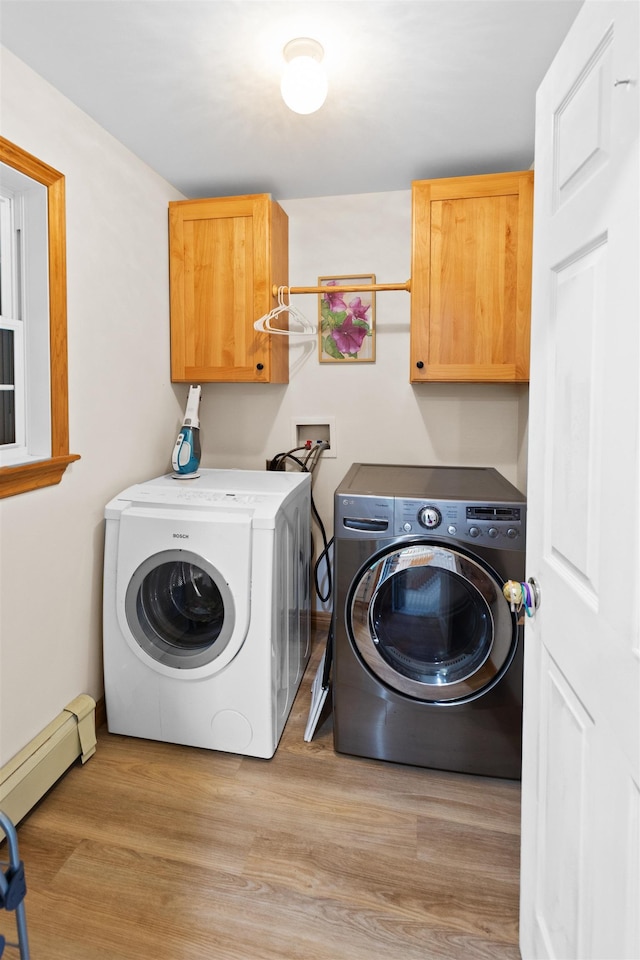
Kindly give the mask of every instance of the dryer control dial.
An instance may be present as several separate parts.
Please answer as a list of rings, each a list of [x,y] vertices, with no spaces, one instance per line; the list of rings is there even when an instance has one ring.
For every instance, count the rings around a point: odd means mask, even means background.
[[[439,509],[433,506],[425,506],[419,511],[418,518],[421,524],[428,529],[432,530],[437,528],[442,523],[442,515]]]

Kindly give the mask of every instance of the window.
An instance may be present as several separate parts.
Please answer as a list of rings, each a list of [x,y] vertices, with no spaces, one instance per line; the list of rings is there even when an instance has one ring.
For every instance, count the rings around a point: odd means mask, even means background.
[[[67,466],[79,457],[68,452],[67,354],[66,345],[66,278],[64,176],[0,136],[0,498],[59,482]]]
[[[0,466],[9,465],[44,459],[51,456],[49,327],[47,201],[47,188],[4,164],[0,166]]]
[[[16,399],[15,366],[16,353],[20,348],[21,337],[17,336],[15,325],[7,318],[14,312],[12,307],[13,295],[13,280],[15,253],[12,242],[13,226],[13,203],[6,197],[0,194],[0,446],[4,447],[16,441],[15,405]],[[20,391],[18,384],[18,396]]]

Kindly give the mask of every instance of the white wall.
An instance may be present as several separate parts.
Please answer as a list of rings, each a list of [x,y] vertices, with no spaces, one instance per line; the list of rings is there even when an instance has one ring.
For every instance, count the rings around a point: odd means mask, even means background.
[[[67,470],[60,485],[0,501],[0,764],[7,761],[81,692],[101,697],[101,589],[104,504],[130,483],[165,472],[182,411],[169,380],[167,233],[167,202],[181,195],[3,47],[1,61],[1,134],[62,172],[66,178],[68,302],[70,449],[82,457]]]
[[[80,692],[101,697],[101,590],[104,504],[130,483],[166,472],[188,389],[169,382],[167,202],[181,195],[9,52],[2,49],[1,134],[66,174],[67,194],[70,447],[83,458],[69,468],[59,486],[0,501],[0,763],[4,763]],[[353,461],[435,464],[492,465],[523,489],[524,485],[527,388],[504,385],[409,385],[409,294],[398,292],[377,295],[377,358],[375,364],[318,364],[316,341],[292,342],[290,385],[204,384],[201,411],[203,466],[263,469],[266,459],[293,446],[291,419],[324,416],[335,418],[337,459],[324,459],[315,474],[314,497],[331,536],[333,491]],[[318,276],[375,273],[379,282],[402,282],[410,277],[410,189],[387,194],[281,201],[290,218],[290,282],[294,285],[314,284]],[[316,296],[297,297],[295,303],[313,320],[318,312]]]
[[[376,294],[376,363],[319,364],[316,340],[290,343],[291,375],[289,386],[203,385],[201,419],[204,466],[263,468],[266,459],[293,446],[292,418],[335,417],[337,459],[324,458],[314,475],[314,498],[331,537],[334,490],[353,462],[370,462],[493,466],[523,490],[525,482],[527,387],[511,385],[433,384],[409,385],[409,337],[410,295],[403,291]],[[290,244],[290,282],[292,286],[315,285],[319,276],[373,274],[380,283],[404,282],[410,277],[411,191],[391,193],[280,201],[289,216]],[[317,320],[317,296],[299,295],[292,302],[311,320]]]

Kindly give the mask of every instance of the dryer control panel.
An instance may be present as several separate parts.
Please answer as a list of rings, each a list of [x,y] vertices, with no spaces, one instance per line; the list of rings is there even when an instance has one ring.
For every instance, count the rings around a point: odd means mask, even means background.
[[[521,541],[524,537],[526,504],[506,504],[466,503],[455,501],[424,502],[413,499],[396,498],[395,503],[393,533],[397,536],[430,533],[440,538],[478,544],[483,542],[487,545],[499,545],[503,548],[523,549]]]
[[[366,496],[337,496],[336,501],[336,536],[348,539],[379,539],[428,535],[442,540],[522,551],[524,547],[526,510],[526,504],[493,504],[467,503],[456,501],[424,501],[413,498],[402,498]]]

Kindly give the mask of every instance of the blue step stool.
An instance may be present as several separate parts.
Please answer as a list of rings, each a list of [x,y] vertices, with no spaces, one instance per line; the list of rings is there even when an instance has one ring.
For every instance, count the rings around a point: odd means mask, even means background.
[[[17,834],[13,824],[9,817],[0,810],[0,826],[6,835],[9,852],[9,862],[5,869],[0,870],[0,909],[15,911],[18,936],[18,944],[6,943],[4,936],[0,935],[0,958],[3,954],[5,946],[19,948],[21,960],[30,960],[28,944],[24,898],[26,894],[26,885],[24,865],[19,856]]]

